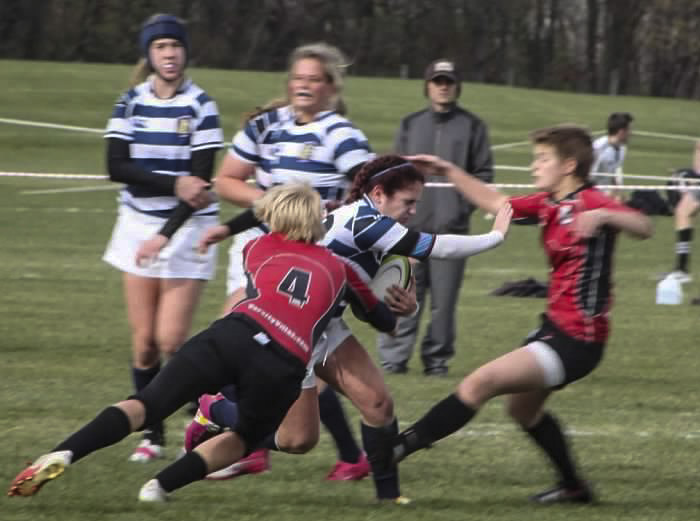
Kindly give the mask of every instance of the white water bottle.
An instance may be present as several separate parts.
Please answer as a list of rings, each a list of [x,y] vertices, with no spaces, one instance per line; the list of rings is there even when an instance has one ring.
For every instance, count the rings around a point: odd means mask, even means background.
[[[656,295],[656,304],[671,305],[678,305],[682,303],[683,299],[683,294],[681,282],[675,277],[669,274],[657,284]]]

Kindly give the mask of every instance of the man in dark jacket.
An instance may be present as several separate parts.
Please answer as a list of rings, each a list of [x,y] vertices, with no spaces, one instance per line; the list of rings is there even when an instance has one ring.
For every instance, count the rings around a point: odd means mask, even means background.
[[[479,117],[457,105],[461,87],[461,78],[454,62],[446,59],[439,59],[428,65],[425,75],[425,94],[429,101],[429,107],[405,117],[401,122],[395,141],[395,152],[403,155],[432,154],[453,162],[484,181],[491,182],[493,177],[492,161],[487,126]],[[382,366],[387,372],[404,373],[416,342],[419,320],[426,294],[430,291],[431,319],[421,345],[421,356],[425,375],[443,376],[447,374],[449,359],[453,357],[456,332],[455,318],[459,293],[467,261],[462,260],[427,260],[415,266],[419,311],[415,316],[401,319],[395,338],[382,334],[379,338],[379,350]],[[470,215],[474,208],[453,188],[426,187],[417,208],[417,213],[408,226],[413,229],[431,233],[468,233]],[[426,181],[444,182],[443,178],[435,177]]]

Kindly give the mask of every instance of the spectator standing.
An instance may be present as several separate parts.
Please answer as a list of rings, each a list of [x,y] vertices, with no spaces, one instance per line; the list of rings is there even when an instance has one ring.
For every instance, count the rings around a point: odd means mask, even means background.
[[[453,162],[485,182],[492,182],[493,170],[487,125],[477,116],[456,104],[461,90],[460,73],[455,63],[447,59],[438,59],[428,66],[425,73],[424,93],[429,102],[428,107],[405,117],[401,122],[395,141],[395,152],[402,155],[431,154]],[[418,301],[421,309],[416,316],[400,319],[396,337],[381,334],[378,341],[381,364],[387,373],[405,373],[416,342],[421,313],[428,291],[431,299],[431,317],[420,350],[425,375],[443,376],[447,374],[449,360],[454,356],[456,333],[455,313],[467,259],[456,259],[427,259],[415,265]],[[453,188],[426,187],[416,213],[407,226],[414,230],[433,234],[450,233],[465,234],[469,232],[469,220],[474,207]]]

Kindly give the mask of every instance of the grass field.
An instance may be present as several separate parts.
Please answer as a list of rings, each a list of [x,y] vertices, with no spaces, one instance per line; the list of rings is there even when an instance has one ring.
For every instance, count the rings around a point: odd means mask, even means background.
[[[403,491],[415,501],[409,508],[378,506],[372,501],[372,483],[324,483],[322,479],[336,458],[325,432],[317,449],[305,456],[273,455],[272,473],[221,483],[199,482],[178,492],[170,504],[154,507],[136,503],[138,487],[166,463],[139,466],[126,461],[136,437],[87,458],[33,499],[0,498],[0,518],[4,521],[49,520],[235,519],[240,520],[370,519],[589,520],[625,519],[679,521],[695,519],[699,510],[700,440],[700,360],[697,355],[698,308],[654,305],[655,275],[672,267],[674,239],[671,218],[655,218],[656,235],[645,243],[622,238],[618,247],[613,332],[603,364],[592,376],[554,396],[550,405],[571,432],[576,455],[602,498],[598,507],[534,507],[525,498],[551,484],[553,476],[541,456],[503,414],[501,399],[488,404],[466,429],[402,464]],[[98,183],[0,177],[0,281],[0,435],[0,484],[7,485],[25,463],[50,448],[105,406],[129,394],[129,339],[118,273],[99,260],[116,216],[115,190],[34,194],[30,191],[92,186]],[[447,380],[423,378],[416,358],[408,375],[388,376],[400,422],[406,425],[451,391],[462,375],[481,363],[515,346],[534,325],[544,301],[489,297],[486,293],[508,280],[547,276],[535,228],[517,227],[503,247],[470,260],[460,301],[458,349]],[[698,102],[591,96],[465,84],[461,100],[489,123],[494,145],[523,141],[530,129],[563,121],[578,122],[600,130],[609,111],[625,110],[634,113],[638,130],[697,136]],[[116,96],[126,83],[127,67],[0,61],[3,98],[0,117],[91,127],[103,127]],[[103,144],[96,134],[0,124],[0,171],[103,173]],[[347,91],[351,117],[368,135],[376,151],[388,151],[398,117],[423,105],[420,82],[350,77]],[[193,76],[219,103],[228,140],[242,112],[278,94],[283,75],[232,71],[194,70]],[[626,171],[657,176],[690,162],[691,141],[636,136],[631,144]],[[226,259],[222,251],[218,278],[208,286],[194,325],[198,331],[217,315],[224,297],[223,275]],[[496,150],[496,164],[525,165],[530,157],[527,145]],[[177,413],[169,422],[169,459],[176,455],[186,415]],[[527,174],[497,170],[497,181],[530,182]],[[374,334],[358,325],[356,332],[374,354]],[[473,221],[475,231],[487,230],[489,223],[476,214]],[[698,293],[697,284],[686,285],[686,302]],[[348,405],[355,427],[358,417]]]

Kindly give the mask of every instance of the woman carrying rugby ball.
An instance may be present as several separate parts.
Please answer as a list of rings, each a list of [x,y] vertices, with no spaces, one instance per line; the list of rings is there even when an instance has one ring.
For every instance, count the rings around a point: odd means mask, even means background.
[[[492,231],[486,234],[470,236],[414,232],[404,225],[414,213],[425,182],[423,174],[409,161],[397,155],[384,155],[366,163],[354,178],[348,203],[332,212],[325,219],[326,235],[320,242],[354,267],[367,280],[371,280],[386,255],[395,254],[422,260],[428,258],[454,258],[467,257],[490,249],[500,244],[508,231],[512,211],[509,204],[504,204],[497,212]],[[327,325],[325,337],[315,347],[307,373],[310,379],[317,375],[349,398],[362,414],[362,438],[366,454],[373,454],[398,432],[391,395],[384,382],[382,373],[339,314]],[[296,453],[308,452],[318,441],[318,405],[315,388],[304,389],[277,431],[265,444],[266,448]],[[400,495],[397,466],[379,467],[370,458],[378,499],[403,504],[409,500]],[[246,212],[226,223],[208,230],[200,242],[200,251],[255,223]],[[395,286],[390,290],[385,301],[396,315],[409,315],[418,311],[414,291]]]

